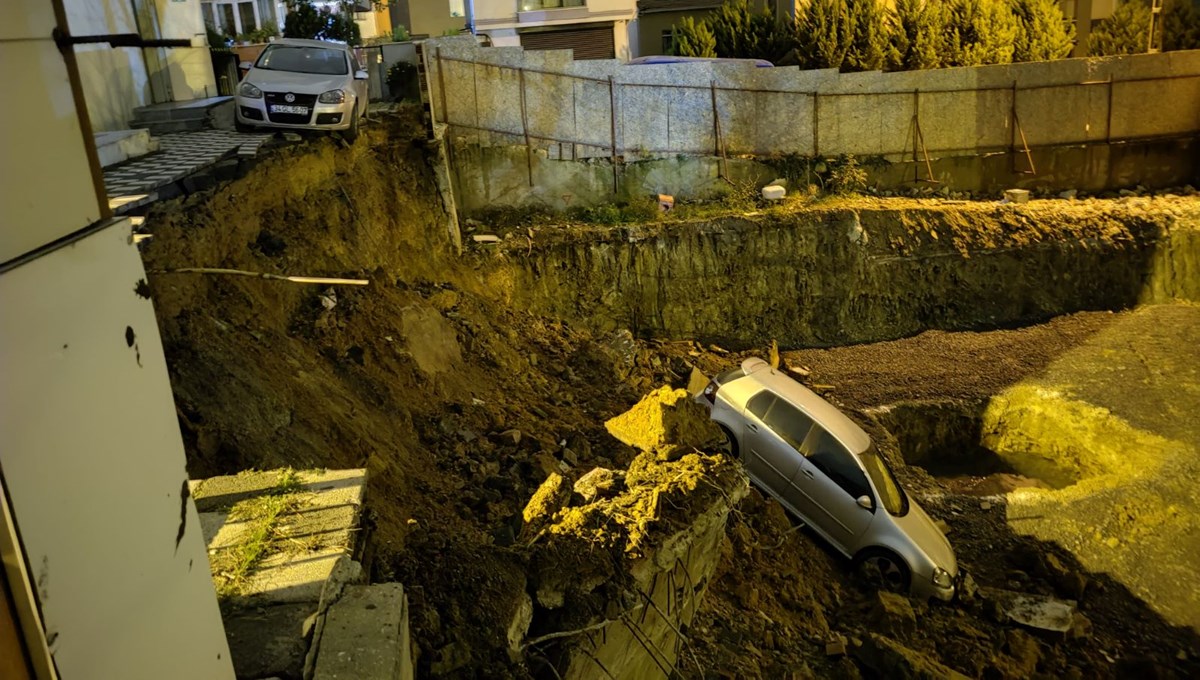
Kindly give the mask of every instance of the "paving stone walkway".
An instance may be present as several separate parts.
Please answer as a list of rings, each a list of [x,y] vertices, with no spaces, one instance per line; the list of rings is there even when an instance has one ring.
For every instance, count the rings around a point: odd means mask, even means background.
[[[104,180],[111,207],[115,212],[120,213],[155,200],[154,189],[176,182],[229,156],[255,156],[260,146],[273,137],[273,133],[241,133],[229,130],[204,130],[200,131],[169,134],[159,137],[160,151],[105,169]]]

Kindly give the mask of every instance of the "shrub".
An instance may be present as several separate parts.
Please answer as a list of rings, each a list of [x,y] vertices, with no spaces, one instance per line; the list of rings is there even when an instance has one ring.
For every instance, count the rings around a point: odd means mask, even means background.
[[[965,66],[1012,63],[1014,47],[1020,28],[1016,17],[1005,0],[954,0],[950,17],[950,27],[957,35],[957,46],[952,51],[952,62],[948,65]]]
[[[1013,60],[1017,62],[1052,60],[1069,56],[1075,44],[1075,24],[1067,20],[1056,0],[1016,0],[1013,7],[1020,27],[1014,47]]]
[[[1145,51],[1149,45],[1147,33],[1150,29],[1150,9],[1136,0],[1132,0],[1118,6],[1116,11],[1092,30],[1088,38],[1088,54],[1099,56],[1107,56],[1117,54],[1138,54]]]
[[[407,28],[403,25],[397,25],[392,32],[392,42],[406,42],[410,40],[411,36]]]
[[[409,98],[419,97],[417,80],[418,74],[417,67],[412,63],[402,61],[394,63],[388,70],[385,79],[388,89],[394,101],[398,101]]]
[[[769,9],[756,10],[747,0],[727,0],[705,20],[714,35],[716,56],[724,58],[757,58],[777,61],[792,49],[791,37],[776,20],[773,12]]]
[[[853,154],[849,154],[839,157],[829,164],[827,187],[830,192],[838,194],[856,193],[863,191],[866,187],[868,178],[866,170],[862,168]]]
[[[711,58],[716,56],[716,44],[714,35],[705,20],[696,21],[692,16],[684,16],[678,26],[674,26],[672,30],[672,52],[677,56]]]
[[[847,51],[843,70],[852,71],[869,71],[883,68],[888,46],[888,25],[886,21],[886,13],[879,0],[849,0],[848,14],[852,28],[851,45]]]
[[[946,0],[897,0],[893,10],[888,17],[890,26],[890,44],[887,59],[888,68],[892,70],[912,70],[937,68],[946,64],[946,57],[952,53],[952,45],[957,45],[957,35],[950,30],[950,6]]]
[[[1164,51],[1195,49],[1200,48],[1200,11],[1191,0],[1170,0],[1165,5],[1163,17],[1163,28],[1162,47]]]
[[[808,68],[840,68],[845,60],[854,36],[854,30],[845,0],[812,0],[797,18],[795,26],[795,39],[802,66]]]

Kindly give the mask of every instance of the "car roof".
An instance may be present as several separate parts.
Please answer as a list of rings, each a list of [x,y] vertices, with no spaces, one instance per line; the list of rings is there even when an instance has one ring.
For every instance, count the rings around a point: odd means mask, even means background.
[[[318,40],[290,38],[274,39],[270,45],[284,45],[308,47],[318,47],[348,51],[348,44]]]
[[[871,442],[869,435],[837,408],[812,391],[759,358],[748,358],[742,364],[742,368],[746,375],[743,379],[752,381],[768,389],[802,410],[831,434],[853,453],[858,454],[867,449]]]

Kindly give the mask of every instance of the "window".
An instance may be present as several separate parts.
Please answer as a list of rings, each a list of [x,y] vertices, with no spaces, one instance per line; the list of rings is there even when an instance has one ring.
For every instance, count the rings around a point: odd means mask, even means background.
[[[263,22],[271,19],[270,15],[260,13],[265,4],[260,0],[240,0],[236,1],[222,1],[206,2],[202,4],[202,15],[207,22],[224,35],[235,36],[255,31],[261,27]]]
[[[891,514],[897,516],[904,516],[908,511],[908,504],[907,497],[896,481],[892,473],[872,443],[859,457],[879,494],[879,503]]]
[[[813,465],[854,498],[872,494],[865,475],[851,454],[830,434],[819,426],[813,428],[805,442],[801,451]]]
[[[253,2],[239,2],[238,7],[240,22],[240,33],[247,33],[257,30],[258,27],[256,19],[256,10]]]
[[[762,421],[770,429],[795,449],[800,450],[801,445],[812,426],[812,420],[800,411],[769,391],[763,391],[751,399],[747,406],[748,410]]]
[[[673,30],[663,30],[661,36],[661,52],[665,55],[673,54],[674,50]]]
[[[344,51],[318,47],[304,47],[275,44],[271,44],[264,51],[256,64],[256,68],[281,71],[327,75],[344,75],[348,73],[347,60]]]
[[[449,0],[449,11],[451,17],[465,17],[465,11],[464,0]]]

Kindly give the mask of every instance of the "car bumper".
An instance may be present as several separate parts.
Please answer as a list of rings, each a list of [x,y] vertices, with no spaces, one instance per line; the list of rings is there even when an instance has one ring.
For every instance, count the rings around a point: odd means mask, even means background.
[[[357,102],[351,97],[347,97],[346,101],[340,104],[330,104],[316,103],[310,111],[307,122],[283,122],[279,120],[273,120],[267,109],[267,104],[263,98],[253,99],[237,95],[235,99],[235,110],[236,120],[244,125],[278,128],[337,131],[349,129]]]

